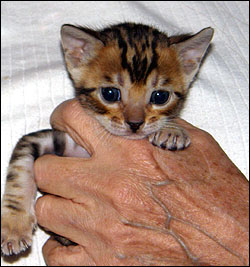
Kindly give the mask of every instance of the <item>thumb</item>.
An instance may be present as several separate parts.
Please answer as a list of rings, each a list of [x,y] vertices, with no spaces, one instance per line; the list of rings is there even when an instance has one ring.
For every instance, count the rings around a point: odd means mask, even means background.
[[[59,105],[53,112],[50,119],[50,122],[53,128],[61,131],[66,132],[73,138],[75,142],[85,148],[91,154],[93,153],[101,133],[104,134],[105,130],[94,118],[87,114],[87,113],[82,107],[77,99],[72,99],[64,102]]]
[[[51,238],[47,240],[43,247],[43,254],[45,261],[48,266],[91,266],[96,265],[93,259],[90,258],[86,252],[83,246],[78,245],[76,246],[64,246],[57,241],[52,237]]]

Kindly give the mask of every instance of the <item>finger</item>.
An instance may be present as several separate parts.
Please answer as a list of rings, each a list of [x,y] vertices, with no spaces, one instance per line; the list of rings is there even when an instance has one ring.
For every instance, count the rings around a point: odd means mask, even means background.
[[[105,242],[105,232],[108,227],[102,227],[106,214],[109,214],[109,223],[113,226],[120,222],[118,220],[114,215],[113,210],[108,208],[107,206],[103,206],[102,202],[94,201],[92,206],[88,204],[87,205],[83,205],[58,197],[50,195],[46,195],[38,199],[35,208],[38,224],[52,232],[61,236],[63,236],[85,248],[89,255],[93,255],[92,259],[101,259],[104,255],[113,254],[112,252]],[[53,243],[51,246],[53,249],[53,245],[60,248],[62,246],[54,242]],[[95,230],[99,228],[99,232]],[[104,210],[108,212],[103,213]],[[107,257],[111,259],[111,256]]]
[[[103,224],[107,215],[109,216],[109,222],[112,226],[121,225],[116,211],[108,205],[103,203],[102,201],[97,198],[92,197],[85,203],[79,203],[59,197],[51,195],[45,195],[37,200],[35,207],[36,216],[39,225],[56,234],[64,237],[78,244],[84,245],[96,250],[99,246],[98,241],[100,244],[96,230],[97,229],[104,233],[104,232],[108,231],[109,226],[103,227]]]
[[[97,121],[87,114],[81,106],[78,100],[74,99],[73,99],[62,102],[55,110],[54,110],[51,116],[50,121],[51,125],[55,128],[59,130],[65,131],[68,128],[74,129],[77,132],[85,136],[86,140],[88,140],[90,143],[94,141],[93,133],[96,131],[96,128],[100,128],[100,126]]]
[[[72,158],[60,157],[53,155],[44,155],[36,160],[34,164],[34,171],[36,183],[39,189],[43,192],[61,196],[68,199],[78,198],[78,196],[80,200],[83,196],[83,192],[88,192],[97,187],[98,183],[96,172],[98,172],[98,166],[94,169],[92,160],[87,159],[83,158]]]
[[[36,215],[39,226],[40,225],[46,229],[56,234],[64,237],[76,243],[80,243],[82,244],[87,243],[88,236],[83,234],[84,230],[80,229],[75,222],[80,223],[82,217],[84,221],[84,215],[87,215],[85,210],[78,205],[78,204],[66,199],[50,195],[45,196],[41,197],[37,200],[35,207]],[[83,220],[83,226],[85,223]],[[78,213],[78,218],[76,217]]]
[[[94,261],[88,255],[83,247],[79,245],[75,246],[63,246],[52,237],[44,244],[43,249],[43,254],[45,261],[48,266],[91,266],[96,265]]]

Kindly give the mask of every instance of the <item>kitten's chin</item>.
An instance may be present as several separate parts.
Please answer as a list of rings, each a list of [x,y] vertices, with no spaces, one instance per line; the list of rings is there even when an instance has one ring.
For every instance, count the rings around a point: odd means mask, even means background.
[[[124,135],[123,137],[127,139],[138,140],[139,139],[143,139],[147,136],[146,135],[132,134],[130,135]]]
[[[103,124],[104,128],[109,132],[114,135],[123,137],[123,138],[136,140],[139,139],[143,139],[151,133],[145,134],[144,132],[140,131],[137,132],[139,133],[134,133],[131,131],[127,129],[115,127],[107,127],[107,125]]]
[[[149,135],[151,133],[147,134],[141,132],[135,133],[133,133],[129,131],[120,131],[108,129],[109,132],[114,135],[119,136],[120,136],[127,139],[136,140],[143,139]]]
[[[147,135],[142,133],[138,133],[126,132],[111,132],[112,134],[123,137],[123,138],[135,140],[142,139],[144,139]]]

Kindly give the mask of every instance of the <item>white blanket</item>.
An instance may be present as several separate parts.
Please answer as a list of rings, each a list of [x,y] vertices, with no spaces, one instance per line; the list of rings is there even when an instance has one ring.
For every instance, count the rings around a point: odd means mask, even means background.
[[[249,86],[249,1],[243,1],[109,1],[16,1],[2,1],[2,90],[2,136],[1,140],[2,150],[1,173],[2,189],[5,182],[6,169],[13,147],[21,136],[30,132],[49,127],[49,117],[54,108],[63,101],[73,97],[73,89],[65,69],[60,48],[60,28],[62,24],[68,23],[88,26],[101,27],[114,23],[127,21],[140,22],[153,25],[171,34],[190,32],[195,33],[206,27],[210,26],[215,29],[212,48],[203,65],[199,75],[191,90],[182,117],[194,125],[211,133],[224,150],[247,178],[249,174]],[[32,250],[28,257],[21,257],[18,261],[10,262],[2,260],[2,265],[19,265],[23,266],[40,265],[45,265],[41,251],[42,246],[47,238],[46,234],[39,230],[35,234]]]

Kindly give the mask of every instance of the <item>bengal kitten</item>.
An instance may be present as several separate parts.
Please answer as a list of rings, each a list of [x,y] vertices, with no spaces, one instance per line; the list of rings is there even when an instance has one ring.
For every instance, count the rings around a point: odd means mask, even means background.
[[[70,25],[63,25],[61,29],[61,37],[67,68],[74,83],[76,96],[84,109],[95,118],[112,134],[131,139],[139,139],[147,137],[152,144],[162,149],[175,150],[184,149],[191,143],[187,132],[172,120],[177,116],[183,105],[189,87],[199,69],[200,64],[213,36],[213,28],[206,28],[194,35],[183,35],[169,37],[164,33],[152,27],[140,24],[124,23],[109,27],[99,31]],[[83,150],[65,133],[50,129],[40,131],[23,136],[17,144],[10,159],[4,196],[2,201],[1,230],[1,246],[2,254],[7,255],[17,254],[31,246],[32,240],[32,232],[37,223],[34,211],[34,202],[37,189],[34,181],[33,168],[33,163],[39,156],[50,153],[62,156],[79,156],[86,157],[87,153]]]

